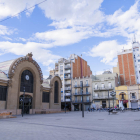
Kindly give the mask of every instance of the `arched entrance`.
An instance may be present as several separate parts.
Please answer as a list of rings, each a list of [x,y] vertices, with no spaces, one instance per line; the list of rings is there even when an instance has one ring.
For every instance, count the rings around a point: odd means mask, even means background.
[[[22,113],[27,114],[29,114],[30,109],[32,109],[32,97],[29,95],[25,95],[24,100],[24,112]],[[20,108],[23,112],[23,96],[22,94],[19,98],[19,110]]]

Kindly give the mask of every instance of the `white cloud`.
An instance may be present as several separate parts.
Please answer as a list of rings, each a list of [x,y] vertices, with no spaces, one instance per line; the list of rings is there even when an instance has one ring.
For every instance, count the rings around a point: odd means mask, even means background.
[[[9,35],[13,33],[14,31],[15,30],[8,29],[6,26],[0,25],[0,35]]]
[[[131,48],[131,44],[130,42],[127,44],[119,44],[116,40],[113,40],[109,41],[104,41],[99,44],[98,45],[93,47],[88,53],[88,55],[92,56],[93,57],[99,57],[101,58],[101,62],[114,66],[117,64],[117,52],[120,52],[123,48],[123,46],[125,50],[126,49]]]
[[[33,54],[33,57],[39,62],[43,64],[44,66],[48,66],[53,63],[54,64],[56,60],[57,60],[61,57],[60,56],[52,54],[53,53],[49,50],[45,49],[46,45],[44,44],[39,43],[29,42],[25,44],[19,43],[13,43],[6,41],[8,42],[1,42],[0,44],[0,48],[1,52],[6,53],[10,53],[8,52],[18,55],[25,55],[29,53],[30,52],[34,53]]]

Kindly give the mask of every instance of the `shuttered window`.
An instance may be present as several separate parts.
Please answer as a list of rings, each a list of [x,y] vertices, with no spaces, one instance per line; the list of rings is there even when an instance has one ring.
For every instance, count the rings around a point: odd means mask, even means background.
[[[7,88],[6,86],[0,86],[0,100],[2,101],[6,101]]]
[[[49,103],[49,94],[51,93],[47,92],[43,92],[42,98],[42,102],[44,102]]]
[[[58,87],[58,83],[59,82],[55,81],[54,92],[54,103],[58,103],[58,91],[59,91]]]

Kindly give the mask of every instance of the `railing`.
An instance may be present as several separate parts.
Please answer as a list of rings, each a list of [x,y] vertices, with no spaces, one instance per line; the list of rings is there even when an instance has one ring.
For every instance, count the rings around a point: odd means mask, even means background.
[[[65,66],[65,69],[67,69],[71,68],[71,66]]]
[[[71,101],[71,99],[66,99],[66,102]]]
[[[65,93],[66,96],[71,96],[71,93]]]
[[[65,85],[71,85],[71,83],[69,82],[65,82]]]
[[[93,96],[93,99],[108,99],[108,96]],[[111,96],[109,96],[109,98],[114,98]]]
[[[130,96],[130,100],[134,100],[138,98],[135,96]]]
[[[89,84],[84,84],[83,87],[89,87],[91,85]]]
[[[66,90],[71,90],[71,87],[67,87],[67,88],[64,89]]]
[[[71,73],[71,71],[65,71],[65,74],[67,74]]]
[[[82,94],[83,93],[79,92],[77,93],[73,93],[73,95],[78,96],[82,96]],[[90,92],[84,92],[83,95],[86,95],[87,96],[91,94]]]
[[[83,87],[81,85],[77,84],[77,85],[72,86],[75,88]]]
[[[93,101],[85,99],[84,98],[83,103],[91,103]],[[76,103],[82,103],[82,100],[74,100],[71,102]]]
[[[70,60],[66,60],[65,63],[71,63],[71,61]]]
[[[114,88],[112,87],[96,87],[98,88],[94,88],[94,90],[110,90]]]
[[[64,79],[71,79],[71,77],[69,76],[65,76]]]

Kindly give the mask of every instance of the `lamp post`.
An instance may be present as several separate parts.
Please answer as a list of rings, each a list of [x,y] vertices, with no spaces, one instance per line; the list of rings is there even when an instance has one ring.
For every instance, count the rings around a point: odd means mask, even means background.
[[[112,91],[111,90],[110,94],[113,98],[113,110],[114,108],[114,98],[116,94],[116,92]]]
[[[24,108],[24,100],[25,92],[25,88],[24,86],[24,90],[23,99],[23,107],[22,112],[22,116],[23,118]]]
[[[84,112],[83,99],[83,81],[80,83],[82,83],[81,86],[82,91],[81,89],[82,92],[82,117],[84,117]]]
[[[108,96],[109,108],[109,116],[110,114],[110,104],[109,93],[109,89],[108,91]]]

